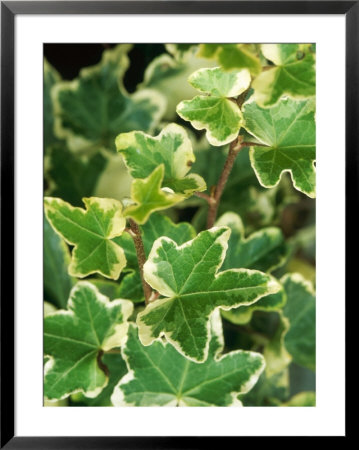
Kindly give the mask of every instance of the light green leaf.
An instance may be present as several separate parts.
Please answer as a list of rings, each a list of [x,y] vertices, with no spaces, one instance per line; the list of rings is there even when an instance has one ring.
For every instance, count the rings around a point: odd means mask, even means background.
[[[145,223],[153,212],[169,208],[175,204],[184,200],[185,196],[166,191],[165,189],[161,189],[163,183],[164,173],[164,164],[160,164],[146,179],[135,179],[132,184],[131,189],[131,197],[135,204],[126,208],[124,212],[127,217],[131,217],[133,219],[139,224]]]
[[[128,327],[127,319],[132,312],[133,306],[131,302],[124,300],[117,300],[111,302],[96,289],[90,282],[79,282],[71,291],[67,311],[59,311],[44,318],[44,354],[50,357],[45,366],[44,391],[45,396],[50,399],[60,399],[79,391],[90,397],[96,397],[108,383],[108,377],[101,361],[102,353],[113,348],[121,346],[126,335]]]
[[[260,61],[254,50],[254,44],[201,44],[199,49],[198,56],[211,59],[215,58],[224,70],[239,69],[248,69],[254,77],[259,74],[261,70],[261,66]]]
[[[57,198],[45,197],[45,210],[47,218],[57,233],[61,235],[67,243],[75,246],[68,272],[73,276],[81,278],[96,272],[108,278],[117,279],[126,264],[126,259],[123,250],[112,240],[117,236],[121,235],[125,227],[125,219],[122,214],[122,206],[120,202],[110,199],[102,199],[94,197],[83,199],[86,209],[75,207]]]
[[[237,394],[249,391],[256,382],[264,367],[264,359],[260,354],[241,350],[231,352],[221,356],[217,355],[223,350],[222,330],[219,324],[219,334],[212,334],[208,359],[202,364],[197,364],[180,355],[171,345],[162,341],[156,342],[148,347],[143,347],[137,336],[137,329],[132,325],[129,330],[129,336],[123,351],[130,372],[120,382],[115,389],[112,398],[113,403],[117,406],[242,406],[236,398]]]
[[[75,206],[80,206],[82,203],[82,198],[92,196],[100,176],[107,164],[107,159],[103,153],[97,152],[90,156],[81,156],[68,150],[65,143],[54,145],[48,149],[48,168],[46,178],[49,184],[49,188],[46,192],[46,196],[59,197]]]
[[[255,90],[254,97],[256,102],[262,106],[269,106],[274,104],[283,96],[288,95],[294,98],[299,99],[310,97],[315,95],[316,84],[315,61],[314,55],[311,53],[309,45],[297,44],[262,44],[262,53],[268,60],[272,61],[275,65],[262,72],[254,81],[252,85]]]
[[[307,281],[299,274],[292,274],[283,276],[282,282],[287,294],[287,302],[283,310],[283,314],[289,323],[289,329],[284,337],[284,345],[293,358],[294,362],[311,370],[315,370],[316,348],[316,315],[315,294],[311,283]]]
[[[165,44],[166,50],[174,56],[178,61],[182,61],[188,57],[190,55],[196,52],[197,50],[198,44],[174,43],[170,44]]]
[[[284,171],[290,172],[295,188],[311,197],[315,197],[315,168],[314,163],[316,156],[316,144],[314,104],[311,100],[299,101],[288,99],[282,99],[277,105],[270,108],[261,108],[253,102],[247,103],[244,107],[243,114],[247,131],[257,138],[263,146],[252,146],[250,153],[252,166],[256,173],[259,181],[263,186],[269,188],[278,184]]]
[[[50,65],[46,59],[44,59],[43,99],[43,108],[44,130],[44,149],[46,150],[48,146],[49,146],[59,141],[59,139],[54,133],[54,108],[51,96],[51,91],[54,86],[62,80],[58,72]]]
[[[68,247],[53,229],[50,225],[46,217],[44,217],[44,227],[43,236],[44,240],[43,247],[43,254],[44,262],[43,266],[44,286],[44,298],[55,305],[60,308],[65,308],[67,303],[70,292],[75,280],[68,275],[68,268],[71,259]]]
[[[202,191],[206,189],[206,184],[201,176],[194,174],[187,175],[195,159],[191,142],[184,128],[173,123],[166,126],[156,138],[139,131],[135,131],[121,134],[116,138],[116,146],[117,150],[123,157],[130,174],[135,178],[144,178],[149,176],[160,164],[164,165],[164,173],[163,186],[172,189],[174,192],[189,195],[195,191]]]
[[[142,90],[130,95],[125,90],[123,86],[123,76],[129,65],[129,60],[127,54],[131,46],[126,44],[104,51],[101,61],[95,66],[82,69],[78,78],[70,82],[63,82],[56,85],[52,92],[54,101],[56,116],[55,129],[59,136],[67,139],[69,144],[79,151],[85,151],[92,148],[104,148],[114,150],[114,141],[118,133],[136,130],[151,131],[157,124],[165,111],[165,100],[159,93],[149,90]]]
[[[144,276],[147,282],[164,297],[149,304],[137,317],[140,338],[143,345],[148,345],[163,335],[178,351],[190,359],[199,362],[205,361],[208,355],[209,333],[209,318],[217,308],[229,309],[243,305],[249,305],[265,295],[277,292],[280,286],[273,278],[260,272],[243,269],[235,269],[217,273],[223,262],[227,248],[230,230],[224,227],[220,228],[215,227],[210,230],[204,231],[191,241],[179,246],[169,238],[163,237],[156,240],[147,261],[144,266]]]
[[[209,142],[215,146],[220,146],[228,143],[234,140],[237,136],[242,123],[242,118],[240,110],[237,104],[228,98],[237,97],[249,87],[251,79],[250,75],[247,69],[239,71],[224,72],[219,68],[213,68],[209,69],[200,69],[192,74],[188,82],[194,87],[200,91],[212,95],[197,96],[190,100],[182,101],[177,107],[177,112],[182,119],[190,121],[193,127],[199,130],[206,129],[206,135]]]
[[[266,362],[266,374],[270,377],[284,370],[292,362],[292,358],[285,347],[284,342],[284,337],[287,332],[289,327],[289,323],[287,319],[283,315],[281,311],[277,314],[278,318],[278,324],[275,332],[269,342],[265,347],[263,352]]]
[[[222,268],[222,269],[238,268],[236,267],[254,269],[266,272],[270,272],[284,264],[288,251],[282,231],[276,227],[271,227],[263,228],[246,238],[243,223],[239,215],[228,211],[217,220],[216,226],[228,226],[231,230],[231,234],[228,245],[228,250]]]
[[[316,393],[311,391],[306,391],[308,392],[301,392],[295,395],[288,401],[282,404],[281,406],[286,406],[303,407],[303,406],[307,407],[316,406]]]

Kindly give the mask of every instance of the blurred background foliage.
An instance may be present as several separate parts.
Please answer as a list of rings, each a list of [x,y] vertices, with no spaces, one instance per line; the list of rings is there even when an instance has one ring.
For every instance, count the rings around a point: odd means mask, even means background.
[[[187,83],[188,76],[198,68],[215,66],[217,61],[199,56],[197,47],[188,45],[139,44],[118,46],[114,44],[44,44],[44,194],[59,198],[81,207],[83,197],[94,196],[123,200],[129,196],[131,180],[120,155],[115,153],[111,140],[118,133],[135,129],[156,134],[169,122],[176,122],[185,128],[192,141],[196,157],[192,170],[205,178],[209,190],[217,181],[225,160],[228,147],[212,147],[205,138],[204,133],[193,129],[176,114],[176,105],[182,100],[191,98],[198,93]],[[273,275],[279,278],[289,272],[297,272],[315,285],[315,201],[294,189],[287,172],[276,187],[267,190],[260,185],[249,161],[249,149],[243,149],[238,156],[222,198],[218,217],[227,210],[241,215],[247,236],[263,227],[276,226],[282,230],[289,249],[285,264],[274,270]],[[254,388],[240,398],[245,406],[309,406],[315,404],[315,374],[313,369],[281,354],[282,363],[269,365]],[[240,348],[264,352],[268,358],[283,351],[282,345],[284,320],[279,312],[254,311],[248,323],[239,324],[223,319],[226,352]],[[57,308],[65,308],[69,292],[75,281],[67,273],[69,250],[44,219],[44,299]],[[165,212],[175,222],[188,221],[199,231],[205,228],[207,205],[201,198],[192,197]],[[88,118],[88,133],[66,129],[68,117],[84,122],[83,111],[76,110],[78,100],[71,97],[71,84],[81,82],[94,90],[87,106],[92,116]],[[88,399],[79,394],[74,395],[68,400],[59,402],[76,406],[90,405],[110,405],[110,390],[123,375],[124,365],[120,355],[107,363],[114,368],[113,379],[98,399]],[[130,287],[135,290],[140,280],[131,280],[131,273],[125,272],[117,282],[90,277],[98,288],[112,299],[121,295],[120,284],[126,276]],[[101,140],[97,140],[96,114],[102,114],[100,100],[101,95],[108,96],[108,122],[101,123]],[[108,49],[119,49],[116,58],[104,68],[99,62]],[[117,120],[116,108],[127,108],[131,112]],[[142,301],[142,294],[137,292],[133,298]],[[99,70],[95,77],[85,78],[94,71]],[[117,94],[120,102],[111,104]],[[66,88],[68,96],[60,97]],[[80,132],[88,138],[79,137]]]

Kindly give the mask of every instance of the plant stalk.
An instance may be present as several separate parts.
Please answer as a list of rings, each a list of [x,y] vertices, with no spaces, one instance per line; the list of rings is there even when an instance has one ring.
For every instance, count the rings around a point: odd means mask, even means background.
[[[146,306],[149,302],[150,298],[152,294],[152,290],[148,283],[144,280],[143,267],[146,261],[146,256],[139,226],[133,219],[129,219],[130,229],[130,235],[132,236],[134,243],[137,256],[140,273],[141,280],[143,288],[145,299]]]

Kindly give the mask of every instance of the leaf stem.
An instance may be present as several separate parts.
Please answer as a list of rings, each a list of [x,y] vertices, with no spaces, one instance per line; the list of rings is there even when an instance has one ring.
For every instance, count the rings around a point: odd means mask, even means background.
[[[207,229],[212,228],[216,219],[219,205],[221,197],[229,176],[234,164],[236,157],[239,152],[244,146],[241,141],[242,138],[239,135],[235,140],[231,142],[228,154],[221,174],[217,184],[215,188],[211,194],[211,201],[208,201],[209,206],[207,220]]]
[[[148,283],[144,280],[143,267],[146,261],[146,256],[139,226],[133,219],[129,219],[130,229],[130,234],[133,239],[136,251],[142,284],[145,298],[146,305],[148,304],[152,293],[152,290]]]

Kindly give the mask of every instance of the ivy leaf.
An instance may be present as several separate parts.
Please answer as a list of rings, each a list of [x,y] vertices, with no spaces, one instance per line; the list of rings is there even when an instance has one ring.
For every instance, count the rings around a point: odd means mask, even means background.
[[[215,58],[224,70],[239,69],[248,69],[253,76],[255,76],[259,74],[261,70],[261,64],[259,59],[253,50],[254,45],[246,44],[210,44],[201,44],[199,49],[198,56],[211,59]]]
[[[59,311],[45,317],[44,322],[44,353],[50,357],[45,366],[44,390],[45,396],[49,399],[61,399],[75,392],[82,391],[87,397],[96,397],[106,385],[108,381],[108,377],[101,361],[102,353],[113,348],[121,346],[128,329],[127,318],[132,314],[133,306],[131,302],[124,300],[116,300],[111,302],[104,296],[89,282],[79,282],[71,291],[67,311]]]
[[[75,280],[68,275],[68,266],[70,263],[70,255],[68,247],[62,239],[58,236],[49,223],[46,217],[44,217],[44,228],[43,235],[44,239],[43,250],[44,265],[43,263],[44,289],[44,297],[50,302],[60,308],[65,308],[68,300],[69,294],[73,286]]]
[[[316,393],[311,391],[304,391],[306,392],[301,392],[295,395],[288,401],[282,404],[281,406],[289,406],[300,407],[304,406],[307,407],[316,406]]]
[[[171,43],[173,44],[165,44],[166,50],[174,56],[178,61],[182,61],[188,57],[188,55],[192,54],[196,51],[198,44],[197,44],[175,43],[177,44]]]
[[[241,400],[244,406],[278,406],[288,398],[289,394],[289,373],[288,369],[286,369],[272,376],[268,376],[266,372],[263,372],[252,390],[247,394],[239,396],[240,402]]]
[[[185,198],[183,195],[173,193],[161,188],[163,182],[165,169],[164,164],[160,164],[146,179],[135,179],[132,184],[131,189],[131,198],[136,203],[126,208],[124,212],[126,217],[130,217],[135,220],[138,224],[142,224],[146,222],[151,214],[155,211],[166,209],[181,201]]]
[[[311,197],[315,197],[315,170],[314,163],[316,156],[316,149],[314,103],[310,100],[302,101],[296,101],[289,99],[282,99],[277,105],[264,109],[252,102],[245,104],[243,113],[245,122],[245,128],[261,142],[263,146],[252,146],[250,153],[251,162],[260,183],[267,188],[275,186],[279,183],[282,173],[286,171],[290,172],[295,188]]]
[[[180,355],[171,345],[162,341],[156,342],[148,347],[143,347],[137,335],[137,330],[135,326],[130,326],[129,335],[123,353],[130,372],[120,382],[115,389],[111,401],[117,406],[241,406],[236,398],[237,394],[249,391],[256,382],[264,367],[264,358],[258,353],[239,350],[228,353],[223,356],[218,355],[223,349],[222,328],[218,330],[221,334],[212,334],[208,359],[202,364],[197,364]]]
[[[240,110],[237,104],[228,98],[237,97],[249,87],[251,79],[250,75],[247,69],[239,71],[224,72],[219,68],[213,68],[209,69],[200,69],[192,74],[188,80],[191,85],[200,91],[208,94],[204,96],[197,96],[190,100],[182,101],[177,107],[177,112],[182,119],[190,121],[193,127],[198,130],[206,129],[206,135],[209,142],[215,146],[220,146],[228,143],[234,140],[237,136],[242,123],[242,118]]]
[[[100,151],[90,156],[80,156],[68,150],[65,144],[58,144],[49,148],[48,155],[49,167],[47,171],[47,180],[50,186],[45,195],[59,197],[73,205],[78,206],[82,204],[82,198],[90,196],[93,194],[99,178],[107,163],[107,159]]]
[[[266,272],[271,272],[285,263],[288,251],[282,231],[276,227],[267,227],[255,232],[246,238],[243,223],[239,215],[231,212],[227,212],[218,219],[216,226],[228,226],[231,230],[231,234],[228,245],[228,250],[221,270],[239,267],[242,268],[254,269]]]
[[[315,61],[314,56],[310,51],[309,45],[293,44],[263,44],[261,48],[264,56],[276,65],[265,70],[254,80],[252,85],[255,90],[254,96],[256,102],[263,106],[269,106],[274,104],[283,96],[288,95],[294,98],[299,99],[310,97],[315,95],[316,84]]]
[[[62,80],[58,72],[50,65],[46,59],[44,59],[43,99],[43,103],[44,131],[44,146],[45,150],[51,145],[58,142],[59,138],[54,134],[54,108],[51,96],[51,91],[54,86]]]
[[[289,328],[284,337],[284,344],[287,350],[293,358],[294,362],[311,370],[315,370],[315,361],[316,329],[315,327],[316,315],[315,294],[312,285],[299,274],[292,274],[283,276],[282,282],[287,294],[287,302],[283,310],[283,314],[289,323]]]
[[[201,176],[194,174],[187,175],[195,159],[191,142],[184,128],[174,123],[166,126],[156,138],[139,131],[135,131],[121,134],[116,138],[116,146],[117,150],[123,157],[130,173],[135,179],[148,177],[160,164],[164,165],[164,172],[163,185],[177,193],[182,193],[188,196],[195,191],[202,191],[206,189],[206,184]]]
[[[163,335],[182,354],[192,360],[199,362],[205,361],[208,355],[209,333],[209,319],[214,310],[218,308],[229,309],[242,305],[249,305],[265,295],[277,292],[280,288],[277,282],[269,276],[260,272],[243,269],[235,269],[216,274],[223,262],[230,233],[230,229],[223,227],[219,228],[215,227],[210,230],[201,232],[195,239],[179,246],[171,239],[163,237],[155,241],[149,257],[144,266],[144,276],[147,282],[164,297],[149,304],[137,317],[140,338],[143,345],[148,345]]]
[[[149,90],[142,90],[130,95],[124,90],[122,78],[129,65],[127,53],[132,46],[126,45],[120,45],[112,49],[104,51],[103,56],[99,64],[92,67],[82,69],[78,78],[73,81],[60,83],[52,90],[57,118],[55,125],[57,133],[60,137],[65,138],[79,150],[85,151],[86,148],[104,148],[114,150],[114,141],[118,133],[130,131],[134,129],[146,131],[152,130],[164,113],[165,107],[165,101],[159,93]]]
[[[179,245],[180,245],[194,238],[196,235],[195,229],[187,222],[183,222],[176,224],[168,217],[159,213],[154,213],[145,224],[140,226],[142,240],[144,245],[146,256],[148,256],[156,239],[160,237],[165,236],[175,241]],[[127,261],[127,268],[134,269],[138,269],[137,256],[132,237],[127,232],[114,240],[124,249]]]
[[[83,199],[86,209],[71,206],[69,203],[57,198],[45,197],[45,210],[47,218],[57,233],[61,235],[67,243],[75,246],[68,272],[73,276],[81,278],[96,272],[108,278],[117,279],[126,264],[126,259],[123,250],[112,240],[117,236],[121,235],[125,227],[125,219],[122,214],[122,204],[115,200],[92,197]]]

